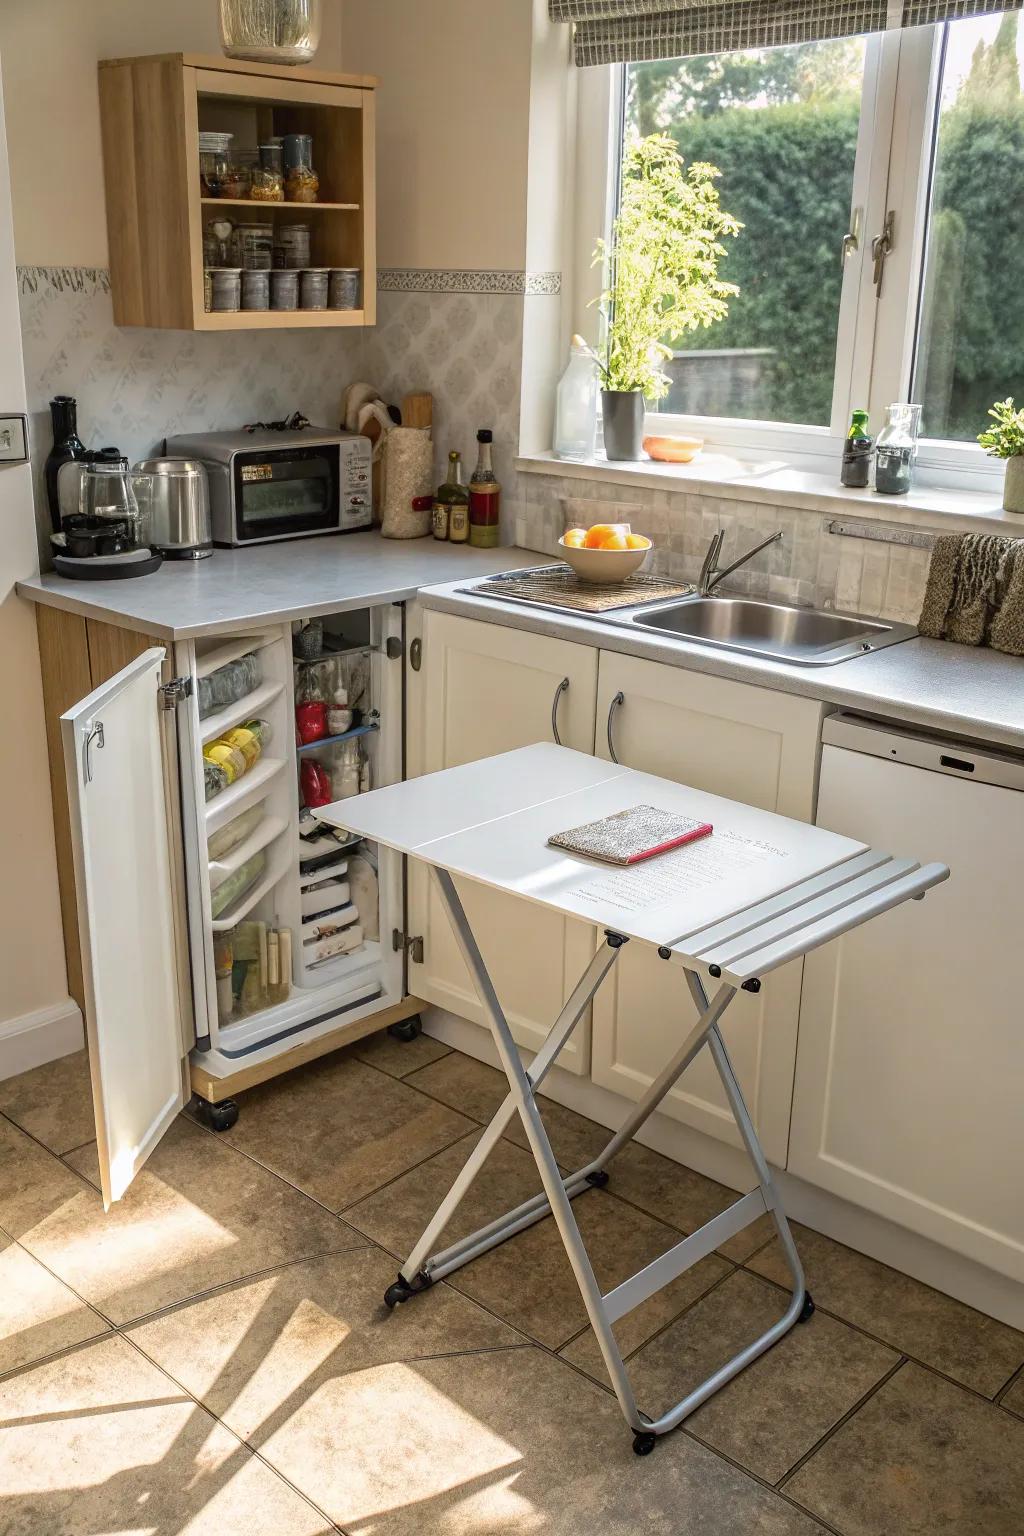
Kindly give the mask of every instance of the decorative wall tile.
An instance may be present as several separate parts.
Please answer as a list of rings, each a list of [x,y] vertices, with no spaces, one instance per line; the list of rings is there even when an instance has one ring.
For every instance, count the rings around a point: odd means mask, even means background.
[[[395,291],[409,292],[535,295],[558,295],[561,290],[561,272],[530,272],[515,270],[409,269],[379,269],[378,274],[378,290],[382,292]]]

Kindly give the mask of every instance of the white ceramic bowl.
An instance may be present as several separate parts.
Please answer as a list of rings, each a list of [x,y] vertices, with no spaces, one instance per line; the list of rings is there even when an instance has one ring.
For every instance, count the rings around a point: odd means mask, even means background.
[[[650,548],[623,551],[595,549],[566,546],[561,538],[559,546],[563,557],[581,580],[597,584],[609,584],[622,582],[639,570],[645,561]]]

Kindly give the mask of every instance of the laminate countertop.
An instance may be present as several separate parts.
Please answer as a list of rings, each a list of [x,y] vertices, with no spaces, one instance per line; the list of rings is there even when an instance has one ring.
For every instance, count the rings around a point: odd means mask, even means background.
[[[983,648],[974,648],[916,637],[874,653],[826,666],[797,666],[718,649],[630,627],[620,621],[531,607],[464,592],[465,580],[421,591],[419,601],[428,608],[546,635],[804,697],[916,727],[1024,752],[1024,660]]]
[[[117,581],[84,581],[65,578],[52,572],[17,583],[22,598],[170,641],[231,632],[252,625],[263,625],[411,599],[425,586],[463,578],[472,580],[519,566],[549,562],[545,556],[512,547],[483,550],[426,539],[397,541],[369,532],[292,540],[244,549],[217,549],[211,557],[197,561],[166,561],[153,575]]]

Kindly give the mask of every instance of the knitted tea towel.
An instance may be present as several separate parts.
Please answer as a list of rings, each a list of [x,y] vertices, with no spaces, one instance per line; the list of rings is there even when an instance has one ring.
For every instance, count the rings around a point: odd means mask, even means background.
[[[933,552],[918,631],[925,635],[973,646],[990,643],[990,629],[1005,600],[1011,596],[1011,581],[1022,542],[996,535],[967,535],[939,536]],[[1012,645],[1015,632],[1011,607],[1005,639]]]
[[[1024,656],[1024,540],[1016,540],[1012,571],[1008,579],[1002,602],[991,626],[989,641],[992,648],[1017,657]]]

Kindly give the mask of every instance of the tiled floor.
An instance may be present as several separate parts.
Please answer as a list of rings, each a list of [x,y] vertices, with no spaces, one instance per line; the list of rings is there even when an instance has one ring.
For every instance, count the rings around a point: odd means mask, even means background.
[[[539,1224],[390,1314],[381,1294],[502,1095],[499,1074],[424,1037],[406,1046],[384,1036],[249,1094],[237,1127],[218,1137],[183,1115],[113,1212],[101,1211],[85,1057],[74,1057],[0,1084],[0,1532],[21,1536],[301,1536],[340,1530],[354,1536],[483,1536],[503,1532],[602,1536],[821,1536],[1019,1536],[1024,1529],[1024,1336],[809,1230],[797,1234],[819,1310],[643,1459],[635,1457],[552,1223]],[[784,1311],[783,1273],[769,1226],[746,1231],[616,1326],[642,1407],[655,1414]],[[729,1202],[734,1193],[635,1145],[613,1164],[610,1188],[585,1194],[574,1207],[605,1287],[642,1265]],[[452,1226],[465,1231],[536,1191],[539,1182],[516,1121]],[[579,1166],[599,1150],[608,1133],[553,1104],[545,1113],[558,1157]]]

